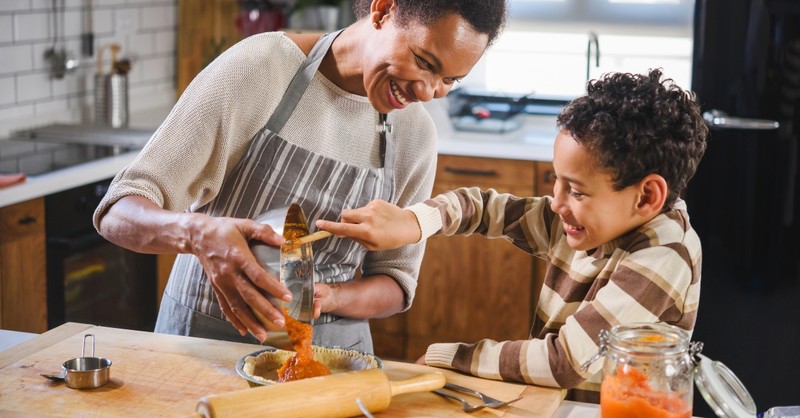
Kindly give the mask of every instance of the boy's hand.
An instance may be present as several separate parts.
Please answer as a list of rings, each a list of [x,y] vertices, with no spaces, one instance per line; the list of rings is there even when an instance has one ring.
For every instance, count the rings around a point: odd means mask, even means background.
[[[374,200],[362,208],[342,210],[341,222],[318,220],[315,225],[320,229],[326,230],[336,235],[351,238],[370,250],[381,250],[394,249],[406,245],[418,242],[421,238],[421,232],[416,217],[413,212],[402,209],[390,203],[380,200]]]

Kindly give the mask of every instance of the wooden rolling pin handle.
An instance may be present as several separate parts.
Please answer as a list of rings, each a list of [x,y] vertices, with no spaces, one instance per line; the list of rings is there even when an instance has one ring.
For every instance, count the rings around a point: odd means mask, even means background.
[[[411,378],[399,381],[390,381],[391,393],[392,397],[400,394],[420,392],[430,391],[442,388],[446,382],[444,375],[440,373],[427,373]]]
[[[248,389],[210,396],[200,399],[196,411],[203,417],[230,418],[266,417],[274,418],[283,417],[319,417],[334,418],[356,416],[363,414],[355,400],[359,398],[370,412],[379,412],[388,408],[393,395],[430,390],[443,387],[446,378],[440,373],[430,373],[399,381],[390,381],[380,368],[367,370],[343,373]]]

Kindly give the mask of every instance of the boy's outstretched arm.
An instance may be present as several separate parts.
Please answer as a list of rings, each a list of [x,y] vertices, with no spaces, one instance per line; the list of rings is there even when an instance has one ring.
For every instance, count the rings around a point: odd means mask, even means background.
[[[398,248],[405,245],[419,242],[421,238],[420,226],[414,213],[382,200],[374,200],[362,208],[352,209],[343,209],[340,222],[333,222],[319,219],[316,223],[317,228],[328,231],[336,235],[351,238],[370,250],[385,250]]]

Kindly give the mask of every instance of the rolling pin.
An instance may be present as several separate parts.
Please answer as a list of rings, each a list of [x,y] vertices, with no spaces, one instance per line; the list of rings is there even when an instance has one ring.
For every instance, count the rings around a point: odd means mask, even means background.
[[[408,393],[429,391],[444,387],[445,377],[440,373],[428,373],[400,381],[390,381],[381,369],[369,369],[300,380],[296,381],[234,391],[205,397],[199,400],[196,410],[199,416],[208,418],[287,417],[310,417],[329,418],[359,416],[363,414],[356,402],[358,398],[370,412],[378,412],[387,409],[393,396]]]

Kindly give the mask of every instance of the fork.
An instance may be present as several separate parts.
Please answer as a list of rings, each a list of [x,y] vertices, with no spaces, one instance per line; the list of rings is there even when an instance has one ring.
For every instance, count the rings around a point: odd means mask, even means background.
[[[457,396],[445,391],[437,389],[432,391],[434,393],[438,395],[458,401],[462,403],[462,408],[464,412],[472,412],[484,409],[487,405],[474,405],[470,404],[465,400]]]
[[[472,395],[479,397],[486,407],[494,408],[498,408],[519,400],[523,397],[521,397],[508,401],[501,401],[476,390],[475,390],[447,382],[444,387],[448,389]]]

